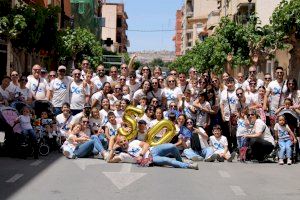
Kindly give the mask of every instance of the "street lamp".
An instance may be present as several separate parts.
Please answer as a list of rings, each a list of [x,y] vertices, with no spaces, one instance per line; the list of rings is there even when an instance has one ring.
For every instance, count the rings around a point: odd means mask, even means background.
[[[252,0],[248,0],[248,22],[250,19],[251,12],[252,4]]]

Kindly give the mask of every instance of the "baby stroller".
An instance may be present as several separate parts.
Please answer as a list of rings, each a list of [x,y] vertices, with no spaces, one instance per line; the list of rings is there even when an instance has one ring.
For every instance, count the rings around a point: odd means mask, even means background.
[[[295,135],[296,137],[299,133],[299,126],[300,120],[299,116],[295,111],[291,110],[282,110],[278,115],[278,116],[282,115],[285,116],[286,121],[292,131]],[[299,149],[298,142],[295,144],[293,144],[292,149],[293,149],[292,160],[293,163],[296,163],[298,158],[297,158],[299,153]]]
[[[35,100],[32,104],[32,109],[35,111],[35,115],[38,117],[40,117],[42,112],[47,112],[49,116],[49,117],[53,117],[53,106],[50,101],[44,100]]]
[[[1,131],[5,134],[3,143],[1,146],[1,155],[5,156],[20,157],[25,158],[33,155],[33,149],[32,145],[28,142],[28,138],[27,138],[21,134],[22,132],[20,125],[21,124],[16,124],[14,123],[17,117],[18,117],[18,113],[16,109],[9,107],[4,106],[0,107],[0,127]]]

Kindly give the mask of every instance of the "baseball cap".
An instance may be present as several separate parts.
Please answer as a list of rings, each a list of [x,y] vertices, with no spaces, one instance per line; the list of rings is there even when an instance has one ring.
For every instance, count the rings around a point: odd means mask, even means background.
[[[89,103],[85,103],[84,106],[84,108],[91,108],[91,105]]]
[[[58,67],[58,71],[61,70],[66,70],[66,67],[62,65]]]

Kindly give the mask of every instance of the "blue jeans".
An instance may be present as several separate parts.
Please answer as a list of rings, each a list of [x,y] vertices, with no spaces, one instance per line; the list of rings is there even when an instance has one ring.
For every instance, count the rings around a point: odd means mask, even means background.
[[[199,159],[203,158],[207,159],[208,158],[212,155],[213,155],[213,149],[211,147],[208,147],[201,149],[201,152],[195,151],[194,150],[190,148],[183,151],[185,155],[188,159],[192,159],[194,157],[198,157]]]
[[[284,157],[286,153],[286,157],[288,158],[291,158],[292,153],[292,149],[291,147],[292,143],[290,139],[285,139],[283,140],[279,140],[278,142],[279,146],[279,150],[278,155],[279,159],[284,159],[285,157]]]
[[[101,143],[96,138],[98,137],[93,137],[92,135],[91,140],[90,140],[82,144],[78,145],[74,151],[74,155],[75,153],[76,157],[81,158],[86,157],[93,153],[93,154],[97,154],[102,152],[104,149]]]
[[[29,129],[25,130],[22,130],[23,135],[27,136],[28,135],[32,141],[33,140],[35,142],[37,142],[37,140],[35,132],[33,129]]]
[[[182,159],[180,155],[179,151],[174,144],[168,143],[167,144],[163,144],[156,146],[151,149],[151,153],[153,157],[153,163],[160,166],[165,165],[172,166],[176,168],[188,168],[189,164],[182,162]],[[166,156],[170,156],[170,155],[174,157],[176,160],[173,159]]]
[[[100,153],[104,151],[105,151],[104,147],[103,147],[101,139],[97,136],[96,135],[92,135],[91,138],[94,142],[94,146],[93,153],[96,154]]]
[[[245,147],[246,146],[246,142],[247,142],[246,138],[244,138],[240,136],[238,136],[237,139],[237,145],[240,150],[241,147]]]
[[[53,111],[54,116],[56,116],[62,113],[61,107],[55,107],[54,106]]]

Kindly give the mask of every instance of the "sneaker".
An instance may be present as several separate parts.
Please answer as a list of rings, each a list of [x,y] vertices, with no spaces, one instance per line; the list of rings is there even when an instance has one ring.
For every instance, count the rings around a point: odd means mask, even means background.
[[[220,157],[219,156],[218,154],[214,154],[212,155],[208,158],[207,158],[203,161],[208,162],[213,162]]]
[[[105,161],[107,161],[109,158],[109,154],[106,150],[104,153],[104,157],[103,155]]]
[[[186,158],[182,158],[182,162],[189,164],[190,164],[194,163],[190,160]]]
[[[231,162],[232,162],[236,155],[236,152],[232,152],[230,158],[226,161]]]
[[[101,153],[99,153],[93,156],[95,157],[93,158],[98,159],[103,159],[103,157]]]
[[[284,163],[283,159],[279,159],[278,163],[280,164],[278,165],[283,165]]]
[[[199,156],[195,156],[190,159],[195,162],[199,161],[203,161],[203,158]]]
[[[289,157],[287,160],[287,164],[290,165],[292,164],[292,161]]]
[[[191,163],[193,164],[189,164],[188,168],[191,169],[199,170],[198,164],[196,163]]]
[[[224,157],[220,157],[220,156],[216,159],[220,162],[224,162],[225,158],[224,160]]]

